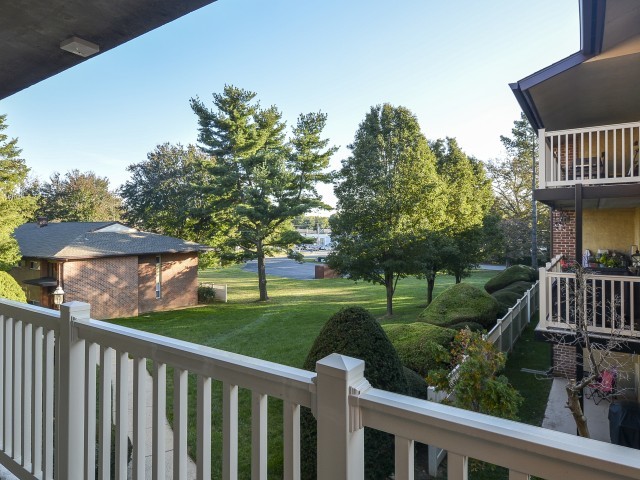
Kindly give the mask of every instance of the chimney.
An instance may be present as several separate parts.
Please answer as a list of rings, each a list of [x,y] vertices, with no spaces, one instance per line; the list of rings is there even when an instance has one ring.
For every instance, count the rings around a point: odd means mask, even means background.
[[[40,228],[45,227],[48,225],[48,221],[46,217],[38,217],[37,219],[38,225]]]

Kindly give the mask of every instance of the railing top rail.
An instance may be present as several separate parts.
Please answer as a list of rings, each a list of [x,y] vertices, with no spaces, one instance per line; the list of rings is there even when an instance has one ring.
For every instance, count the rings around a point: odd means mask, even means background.
[[[311,394],[315,389],[314,380],[316,373],[209,347],[91,319],[87,321],[75,321],[79,338],[141,358],[145,358],[183,369],[254,390],[274,397],[288,400],[306,407],[311,407]]]
[[[363,425],[441,448],[453,452],[506,467],[516,471],[551,479],[568,478],[579,478],[583,480],[598,480],[604,478],[611,480],[626,480],[637,479],[640,473],[640,457],[631,449],[494,417],[372,388],[362,394],[351,396],[361,409]]]
[[[546,264],[546,270],[549,271],[556,266],[559,261],[563,258],[563,255],[561,253],[553,258],[552,257],[551,261]]]
[[[640,282],[640,277],[636,276],[622,275],[613,275],[597,273],[590,273],[584,272],[584,279],[593,279],[610,280],[633,283],[637,283]],[[571,272],[562,272],[548,271],[546,276],[553,278],[575,278],[575,273]]]
[[[60,312],[42,307],[5,299],[0,299],[0,315],[5,315],[6,317],[32,324],[47,330],[52,330],[58,333],[60,318]]]
[[[630,128],[636,127],[640,125],[640,120],[635,122],[631,122],[616,124],[586,127],[581,128],[550,131],[545,131],[545,137],[548,137],[566,134],[581,133],[588,132],[617,129]]]

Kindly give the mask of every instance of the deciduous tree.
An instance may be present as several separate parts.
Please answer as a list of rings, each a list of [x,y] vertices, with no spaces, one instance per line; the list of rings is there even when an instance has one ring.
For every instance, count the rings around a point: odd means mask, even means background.
[[[109,180],[105,177],[99,177],[93,171],[83,172],[75,169],[68,172],[63,176],[56,171],[51,175],[49,180],[40,184],[39,193],[38,208],[35,215],[45,217],[50,220],[59,221],[71,221],[82,222],[119,220],[121,212],[121,199],[109,189]]]
[[[10,139],[2,132],[7,129],[6,115],[0,115],[0,220],[0,266],[0,270],[9,270],[20,258],[20,253],[18,245],[12,235],[15,228],[25,222],[31,215],[35,208],[35,199],[30,196],[21,195],[20,190],[25,184],[29,170],[24,160],[19,157],[21,151],[17,145],[17,139]]]
[[[334,191],[338,200],[336,216],[331,219],[332,241],[337,245],[328,260],[330,266],[356,280],[362,280],[386,286],[387,315],[393,314],[393,298],[398,280],[412,272],[414,267],[411,254],[415,231],[427,230],[433,225],[440,225],[444,216],[444,204],[435,167],[435,158],[429,147],[416,118],[407,108],[385,104],[371,108],[357,130],[353,142],[349,147],[351,154],[343,163]]]
[[[286,249],[304,240],[291,226],[291,219],[317,208],[327,208],[316,190],[316,183],[329,181],[329,175],[325,172],[335,148],[329,146],[329,140],[321,137],[328,117],[320,112],[299,115],[288,143],[285,139],[285,126],[280,111],[274,106],[263,108],[255,101],[256,93],[231,86],[225,86],[223,93],[213,95],[214,108],[210,109],[198,98],[191,99],[191,107],[198,117],[199,129],[199,141],[202,147],[214,160],[209,167],[210,183],[205,187],[215,200],[210,203],[206,214],[210,221],[224,229],[223,258],[237,261],[257,259],[260,300],[268,300],[265,264],[265,257]]]

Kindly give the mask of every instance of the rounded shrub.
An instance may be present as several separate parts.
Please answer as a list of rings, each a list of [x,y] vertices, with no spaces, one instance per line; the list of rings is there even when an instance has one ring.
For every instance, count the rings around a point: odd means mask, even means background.
[[[508,312],[509,308],[513,307],[521,297],[522,295],[515,292],[507,289],[502,289],[493,293],[492,296],[497,300],[499,304],[499,308],[498,315],[501,318]]]
[[[428,385],[424,377],[412,370],[406,367],[403,367],[404,374],[407,384],[407,395],[425,400],[428,400]]]
[[[461,322],[449,326],[448,328],[452,330],[458,331],[468,329],[473,332],[480,332],[486,329],[483,326],[475,322]]]
[[[538,271],[531,267],[523,265],[514,265],[499,273],[488,281],[484,287],[487,292],[492,293],[520,281],[533,282],[537,280],[538,275]]]
[[[209,304],[215,302],[215,291],[213,287],[205,285],[199,285],[197,290],[198,304]]]
[[[10,274],[4,271],[0,271],[0,298],[4,298],[21,302],[26,302],[26,295],[17,282]]]
[[[406,394],[408,389],[402,364],[393,346],[382,328],[374,317],[362,307],[348,307],[333,315],[324,326],[314,342],[304,363],[304,369],[315,370],[316,362],[332,353],[336,353],[365,360],[365,376],[373,387],[397,393]],[[365,428],[365,478],[370,479],[386,479],[392,474],[394,467],[394,458],[393,437],[386,433]],[[316,421],[309,409],[303,408],[301,414],[301,468],[302,478],[311,480],[316,478]]]
[[[464,322],[474,322],[487,329],[491,328],[495,323],[498,310],[498,302],[493,297],[483,290],[467,283],[460,283],[450,287],[437,296],[427,308],[421,313],[420,318],[424,321],[431,324],[446,327]]]
[[[524,293],[530,289],[533,283],[534,282],[522,281],[517,281],[507,286],[501,290],[509,291],[518,294],[521,298],[524,294]]]
[[[436,326],[421,322],[406,324],[388,324],[383,326],[403,365],[424,377],[426,377],[432,369],[446,368],[448,364],[448,354],[451,342],[456,334],[455,330]]]

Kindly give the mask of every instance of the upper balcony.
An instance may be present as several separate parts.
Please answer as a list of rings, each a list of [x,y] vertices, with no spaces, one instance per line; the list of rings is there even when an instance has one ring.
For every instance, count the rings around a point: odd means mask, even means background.
[[[605,184],[640,183],[640,175],[638,146],[640,135],[640,122],[629,123],[556,131],[547,131],[543,128],[539,132],[539,189],[572,186],[578,184],[600,185]]]

